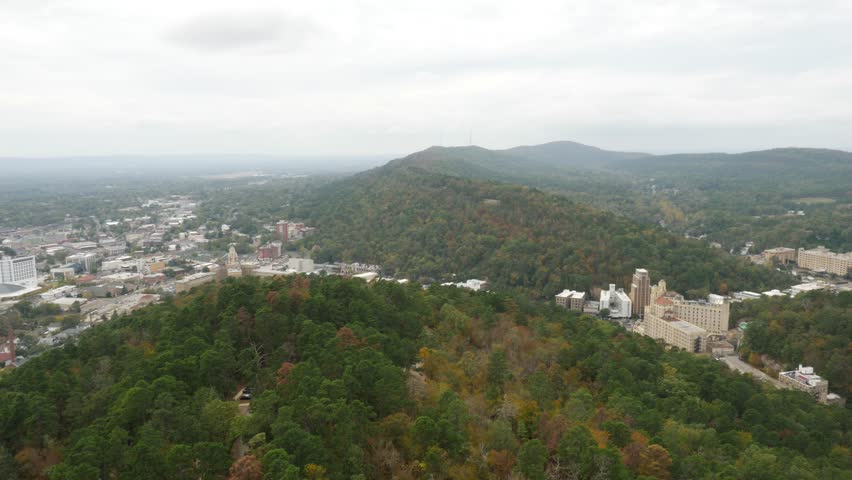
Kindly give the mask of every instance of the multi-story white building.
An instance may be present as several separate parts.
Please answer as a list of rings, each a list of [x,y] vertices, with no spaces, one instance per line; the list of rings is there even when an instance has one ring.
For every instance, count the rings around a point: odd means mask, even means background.
[[[288,261],[288,269],[294,270],[298,273],[310,273],[315,270],[314,263],[313,259],[301,258],[289,258]]]
[[[0,256],[0,283],[31,287],[37,286],[38,280],[35,257],[34,256],[16,257]]]
[[[820,246],[814,249],[806,250],[800,247],[797,257],[797,265],[802,268],[814,271],[823,271],[833,274],[842,276],[847,275],[852,267],[852,253],[835,253],[830,251],[823,246]]]
[[[630,318],[631,314],[632,306],[630,298],[626,292],[622,289],[615,290],[615,284],[609,284],[609,290],[601,291],[599,309],[609,309],[609,317],[614,318]]]
[[[82,266],[86,272],[92,272],[96,266],[98,259],[98,255],[94,253],[88,252],[90,253],[80,253],[67,257],[66,261],[73,264],[78,264]]]

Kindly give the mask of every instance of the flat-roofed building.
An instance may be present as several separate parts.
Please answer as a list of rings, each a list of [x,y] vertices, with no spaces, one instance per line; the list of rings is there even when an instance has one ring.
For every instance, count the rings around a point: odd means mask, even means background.
[[[102,245],[105,255],[109,257],[123,255],[126,251],[126,246],[124,242],[118,243],[113,243],[106,245]]]
[[[74,268],[70,267],[57,267],[55,268],[51,268],[50,271],[51,278],[54,280],[58,280],[62,281],[74,279],[76,275]]]
[[[818,290],[831,289],[833,285],[831,284],[820,281],[814,282],[809,282],[791,286],[790,289],[791,296],[795,296],[800,294]]]
[[[717,295],[710,295],[707,300],[685,300],[683,296],[673,291],[665,291],[646,308],[646,316],[650,313],[661,317],[666,312],[670,312],[679,319],[688,322],[701,328],[712,334],[721,334],[728,331],[730,316],[730,304],[728,298]]]
[[[289,241],[289,225],[287,221],[282,220],[275,223],[275,230],[278,235],[281,242],[286,243]]]
[[[802,268],[814,271],[824,271],[828,273],[843,276],[847,275],[852,267],[852,253],[835,253],[830,251],[823,246],[820,246],[814,249],[806,250],[800,247],[797,257],[797,265]]]
[[[813,367],[804,367],[800,364],[797,369],[792,371],[781,372],[778,377],[779,382],[797,390],[805,392],[811,395],[814,399],[823,404],[827,403],[828,387],[828,381],[819,376],[814,373]]]
[[[294,270],[298,273],[312,273],[315,269],[314,262],[312,259],[302,258],[289,258],[288,261],[288,269]]]
[[[266,245],[261,247],[257,249],[259,259],[276,259],[281,256],[282,246],[282,242],[271,242]]]
[[[68,285],[64,285],[40,294],[40,298],[45,301],[48,301],[63,297],[76,296],[77,292],[76,286]]]
[[[702,328],[680,319],[672,314],[667,312],[660,316],[647,311],[644,320],[644,334],[653,338],[662,340],[667,344],[695,353],[699,353],[705,350],[708,332]]]
[[[92,272],[96,267],[98,259],[99,258],[97,254],[90,252],[86,253],[80,253],[66,257],[66,261],[73,264],[77,264],[81,266],[84,270],[88,272]]]
[[[345,275],[351,275],[368,272],[380,272],[382,268],[378,265],[368,264],[364,264],[356,262],[348,264],[344,263],[340,264],[340,274]]]
[[[36,261],[34,256],[29,256],[13,257],[0,255],[0,283],[19,286],[32,287],[38,285],[38,276],[36,266]]]
[[[214,272],[202,272],[184,277],[183,279],[175,281],[175,289],[176,293],[188,291],[194,287],[200,285],[214,281],[218,275]]]
[[[378,273],[374,272],[364,272],[366,273],[357,274],[352,276],[352,278],[356,278],[361,279],[367,282],[368,283],[370,283],[374,281],[379,277]]]
[[[762,255],[765,263],[770,263],[776,258],[780,264],[785,264],[796,261],[796,249],[785,247],[777,247],[771,249],[763,250]]]
[[[650,304],[651,300],[651,286],[649,272],[645,269],[636,269],[632,278],[630,294],[629,294],[632,305],[632,314],[636,316],[641,316],[644,312],[646,306]]]
[[[578,311],[582,312],[585,303],[586,293],[584,292],[575,291],[567,289],[562,292],[554,296],[556,304],[570,310]]]
[[[737,292],[733,293],[733,298],[738,301],[751,300],[756,300],[761,298],[761,294],[753,292],[745,291]]]
[[[599,306],[600,310],[608,309],[610,318],[630,318],[632,314],[632,305],[629,295],[622,289],[616,289],[614,284],[609,284],[609,290],[601,291]]]

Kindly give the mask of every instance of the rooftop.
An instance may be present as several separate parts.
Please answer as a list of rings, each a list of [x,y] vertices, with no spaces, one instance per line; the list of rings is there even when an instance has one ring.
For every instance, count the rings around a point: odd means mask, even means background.
[[[685,331],[689,333],[698,334],[706,334],[707,332],[703,329],[688,322],[675,318],[666,318],[665,320],[675,326],[679,329]]]
[[[557,297],[563,298],[584,299],[585,296],[585,292],[581,292],[566,289],[555,296]]]
[[[199,272],[201,273],[197,273],[190,275],[189,275],[180,280],[177,281],[179,282],[185,282],[199,279],[211,276],[215,276],[217,274],[214,272]]]
[[[840,253],[832,252],[823,246],[819,246],[815,248],[807,250],[805,249],[800,249],[801,252],[816,254],[838,258],[852,258],[852,252]]]
[[[787,247],[776,247],[774,248],[768,249],[763,252],[766,253],[786,253],[793,252],[796,250],[795,249]]]
[[[789,378],[790,378],[800,383],[810,386],[815,386],[824,381],[821,377],[813,372],[813,367],[804,367],[800,364],[797,369],[792,371],[782,372],[779,374]]]

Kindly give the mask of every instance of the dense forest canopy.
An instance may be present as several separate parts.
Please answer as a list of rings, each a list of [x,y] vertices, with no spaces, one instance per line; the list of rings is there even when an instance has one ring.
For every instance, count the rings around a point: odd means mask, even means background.
[[[831,390],[847,398],[852,392],[852,292],[842,292],[835,294],[824,291],[817,291],[792,297],[771,297],[734,305],[732,312],[732,322],[747,322],[745,346],[740,349],[740,354],[747,359],[752,353],[769,355],[773,359],[781,362],[790,370],[801,364],[813,366],[819,374],[827,379]],[[753,357],[755,363],[760,361]]]
[[[842,251],[852,251],[852,153],[834,150],[789,148],[736,154],[709,153],[701,154],[650,155],[606,151],[570,142],[554,142],[548,144],[495,151],[477,147],[434,147],[408,156],[395,162],[450,175],[528,185],[565,195],[571,199],[598,206],[645,223],[662,223],[670,231],[698,236],[703,235],[731,249],[752,240],[760,250],[777,246],[808,247],[823,245]],[[789,210],[806,212],[804,216],[786,214]]]
[[[613,283],[625,286],[635,268],[648,268],[654,279],[664,278],[672,287],[694,297],[745,289],[757,290],[789,285],[791,277],[708,247],[706,243],[674,236],[654,227],[642,226],[616,215],[525,187],[439,175],[400,162],[331,184],[317,192],[312,203],[305,203],[299,211],[318,232],[305,243],[317,252],[315,256],[320,261],[343,259],[380,263],[389,273],[414,278],[448,280],[456,274],[487,279],[496,285],[521,288],[536,296],[549,296],[565,288],[590,289]]]
[[[803,393],[769,390],[719,365],[684,352],[667,351],[652,341],[598,320],[501,294],[382,282],[371,284],[333,277],[247,278],[211,285],[98,326],[83,334],[76,344],[48,352],[0,378],[0,477],[10,479],[38,478],[45,470],[49,479],[230,479],[513,478],[805,479],[848,478],[852,465],[849,449],[850,410],[820,406]],[[230,397],[243,385],[254,387],[250,410],[244,413]]]

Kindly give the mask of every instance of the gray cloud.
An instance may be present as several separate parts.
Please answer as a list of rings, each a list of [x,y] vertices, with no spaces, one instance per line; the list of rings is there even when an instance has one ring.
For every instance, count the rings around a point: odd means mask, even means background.
[[[288,2],[277,0],[148,0],[143,3],[97,0],[0,0],[0,156],[100,154],[291,153],[358,154],[413,151],[436,143],[465,144],[472,128],[475,143],[497,148],[565,139],[629,150],[743,150],[788,145],[850,148],[852,121],[852,3],[848,0],[570,0],[537,0],[534,6],[520,0],[436,0],[425,2],[383,0]]]
[[[178,45],[201,51],[217,52],[250,48],[259,48],[270,52],[291,51],[301,48],[317,28],[310,20],[289,16],[277,11],[242,11],[240,12],[220,12],[196,17],[189,20],[167,32],[166,37],[169,41]]]

